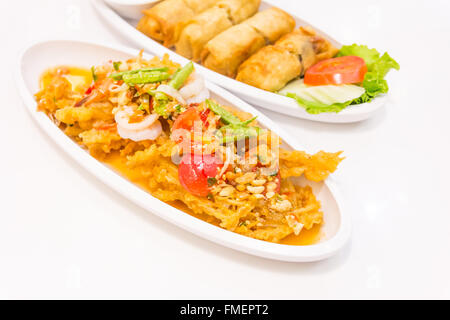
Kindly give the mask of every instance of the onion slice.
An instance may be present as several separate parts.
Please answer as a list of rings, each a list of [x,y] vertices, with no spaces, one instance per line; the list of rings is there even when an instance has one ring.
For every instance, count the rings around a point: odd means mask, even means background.
[[[170,86],[165,84],[162,84],[158,86],[157,91],[159,91],[173,98],[179,102],[180,103],[184,105],[186,104],[185,100],[179,92],[179,91]]]

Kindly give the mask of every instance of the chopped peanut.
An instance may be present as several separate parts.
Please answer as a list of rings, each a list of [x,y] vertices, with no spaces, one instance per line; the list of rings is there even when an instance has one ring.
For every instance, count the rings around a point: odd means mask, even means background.
[[[277,184],[273,182],[270,182],[266,184],[267,191],[271,192],[270,191],[274,192],[276,190],[277,186]]]
[[[265,187],[263,186],[255,186],[257,187],[251,186],[247,186],[247,190],[252,193],[254,194],[258,194],[262,193],[265,189]]]
[[[260,194],[254,194],[251,196],[257,199],[260,199],[264,198],[264,195]]]
[[[229,197],[230,196],[234,193],[235,189],[231,186],[228,186],[224,188],[220,191],[219,196],[225,197]]]
[[[249,196],[250,195],[246,192],[240,192],[239,194],[238,192],[237,198],[243,200],[248,198]]]
[[[256,179],[258,180],[254,180],[250,183],[254,186],[261,186],[265,184],[266,183],[266,179]]]
[[[268,192],[266,193],[266,197],[269,199],[273,197],[275,194],[273,191]]]
[[[240,184],[247,184],[252,182],[256,177],[256,173],[252,172],[247,172],[249,173],[246,173],[242,176],[238,178],[235,179],[236,182]]]
[[[288,200],[284,200],[280,201],[276,201],[275,203],[269,205],[270,209],[280,212],[284,212],[290,210],[292,207],[292,205],[290,201]]]

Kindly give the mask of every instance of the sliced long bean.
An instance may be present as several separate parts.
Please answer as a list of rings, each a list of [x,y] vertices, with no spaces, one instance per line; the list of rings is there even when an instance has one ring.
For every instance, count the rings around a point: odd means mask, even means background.
[[[117,81],[122,80],[124,75],[128,75],[137,73],[142,72],[157,72],[157,71],[161,72],[165,72],[169,70],[169,68],[167,67],[159,67],[157,68],[146,68],[138,69],[127,71],[112,73],[109,77]]]
[[[230,125],[223,127],[220,129],[222,141],[222,143],[230,143],[248,138],[255,137],[257,137],[259,133],[260,129],[259,127],[238,125]]]
[[[183,85],[194,70],[194,66],[192,62],[190,62],[177,71],[174,75],[172,79],[168,84],[169,85],[177,90],[183,86]]]
[[[254,117],[245,121],[241,121],[239,118],[216,103],[211,100],[207,99],[206,102],[208,108],[216,114],[220,116],[221,121],[228,125],[221,128],[219,132],[219,137],[222,141],[222,143],[228,143],[244,139],[246,138],[257,137],[260,131],[260,127],[251,126],[247,126],[252,122],[258,117]]]
[[[122,78],[124,82],[130,85],[139,84],[143,84],[159,82],[166,80],[170,77],[169,73],[165,72],[155,71],[151,71],[153,72],[143,72],[128,74],[123,74]]]
[[[231,113],[216,103],[211,100],[207,99],[206,102],[208,108],[216,114],[220,116],[222,121],[226,124],[233,124],[237,125],[241,123],[241,120],[236,116]]]

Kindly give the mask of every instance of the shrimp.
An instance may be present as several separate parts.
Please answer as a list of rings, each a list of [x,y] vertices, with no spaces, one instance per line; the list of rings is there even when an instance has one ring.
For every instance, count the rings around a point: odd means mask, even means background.
[[[117,131],[120,136],[125,139],[129,139],[138,142],[136,141],[149,140],[154,140],[159,137],[162,131],[162,127],[160,121],[156,120],[150,127],[144,129],[138,130],[132,130],[126,129],[118,125],[117,127]]]
[[[209,99],[210,95],[209,91],[205,86],[198,94],[186,100],[186,102],[188,105],[196,103],[200,103],[206,100],[207,99]]]
[[[199,73],[195,72],[188,78],[187,82],[179,91],[182,97],[186,100],[188,104],[193,103],[198,103],[202,102],[209,97],[209,92],[205,85],[204,79]],[[190,100],[195,100],[195,102],[190,102]]]
[[[144,129],[150,126],[159,118],[159,114],[155,114],[147,115],[142,121],[134,123],[129,123],[129,120],[130,116],[134,114],[134,112],[132,108],[128,106],[125,107],[125,108],[116,112],[115,116],[115,120],[118,125],[125,129],[135,131]]]
[[[150,140],[154,140],[161,134],[162,130],[161,124],[158,120],[159,116],[160,115],[156,114],[147,115],[142,121],[134,123],[129,123],[129,118],[134,112],[132,108],[128,106],[116,112],[115,116],[115,120],[117,124],[117,131],[120,136],[125,139],[129,139],[135,141]]]

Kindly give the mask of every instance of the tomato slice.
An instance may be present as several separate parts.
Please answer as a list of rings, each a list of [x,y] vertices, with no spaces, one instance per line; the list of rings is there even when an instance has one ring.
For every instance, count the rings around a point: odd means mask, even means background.
[[[344,56],[341,57],[324,60],[316,64],[306,71],[304,78],[304,83],[307,85],[317,86],[318,85],[333,85],[359,83],[362,82],[367,71],[367,67],[365,61],[361,58],[357,56]]]
[[[171,138],[178,144],[181,146],[185,153],[192,153],[201,154],[203,149],[201,141],[194,141],[192,134],[193,129],[195,121],[202,121],[201,116],[198,112],[195,107],[191,107],[177,117],[172,126],[172,134]]]
[[[186,154],[182,158],[178,170],[179,180],[182,186],[189,192],[194,195],[204,197],[208,195],[210,190],[208,183],[208,178],[216,176],[219,170],[223,165],[220,160],[213,155],[209,154],[200,155]]]
[[[200,116],[196,108],[195,107],[191,107],[177,117],[177,118],[174,122],[172,127],[172,131],[174,131],[178,129],[184,129],[189,131],[193,128],[195,120],[196,121],[202,121]]]
[[[194,130],[194,123],[197,121],[201,122],[200,127],[195,129],[201,129],[203,132],[203,129],[208,127],[208,122],[207,120],[209,112],[209,108],[201,112],[195,106],[189,108],[183,113],[179,115],[172,126],[172,140],[179,144],[182,148],[185,153],[194,153],[199,154],[204,153],[209,151],[203,149],[202,139],[194,139],[193,134]],[[201,134],[196,132],[197,136],[201,136]]]

